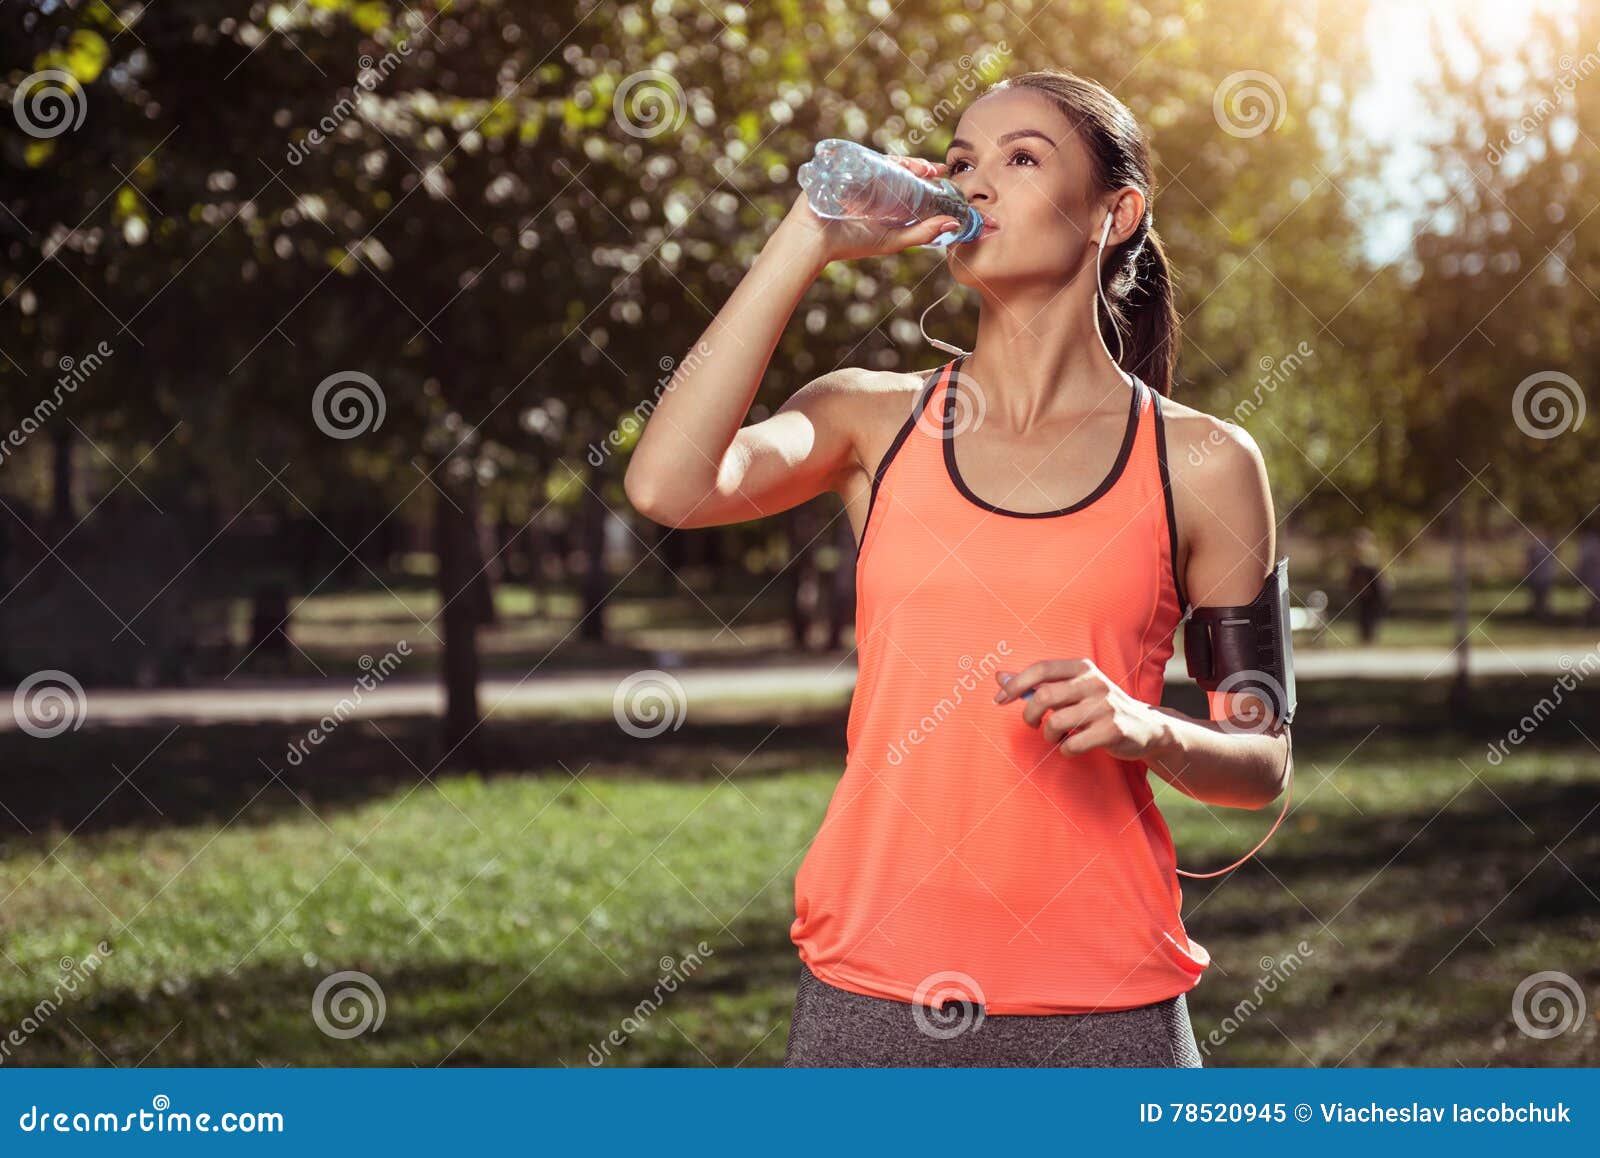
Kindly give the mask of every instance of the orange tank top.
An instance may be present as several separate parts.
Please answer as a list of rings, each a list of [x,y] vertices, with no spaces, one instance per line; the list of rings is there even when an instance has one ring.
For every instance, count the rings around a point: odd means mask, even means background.
[[[932,1005],[958,995],[996,1014],[1055,1014],[1123,1009],[1167,999],[1197,985],[1210,954],[1185,934],[1172,838],[1152,795],[1145,762],[1117,759],[1103,749],[1069,757],[1021,718],[1025,700],[995,705],[996,670],[1017,671],[1041,659],[1088,658],[1130,695],[1157,705],[1186,600],[1175,570],[1176,538],[1159,395],[1136,378],[1123,439],[1111,471],[1091,493],[1067,508],[1037,513],[1005,510],[970,492],[956,464],[956,444],[973,409],[973,382],[959,377],[964,355],[931,374],[874,475],[856,573],[858,677],[848,714],[846,766],[796,878],[791,938],[807,966],[824,982],[862,994]]]

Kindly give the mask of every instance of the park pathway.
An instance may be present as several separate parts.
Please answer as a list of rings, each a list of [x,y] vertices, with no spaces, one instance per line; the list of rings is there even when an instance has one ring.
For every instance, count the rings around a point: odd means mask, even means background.
[[[350,681],[240,679],[173,689],[88,688],[84,725],[146,725],[167,722],[202,724],[260,721],[315,721],[335,711],[345,699],[347,717],[440,715],[445,703],[439,678],[395,675],[372,691],[358,691]],[[856,670],[852,656],[843,661],[817,659],[765,666],[669,669],[689,702],[769,700],[786,696],[846,699],[855,684]],[[619,688],[636,671],[618,670],[491,675],[480,682],[480,706],[484,714],[608,713]],[[1443,648],[1319,650],[1303,649],[1296,655],[1296,679],[1450,679],[1456,670],[1454,654]],[[1469,660],[1474,675],[1556,677],[1583,660],[1582,647],[1474,647]],[[1189,682],[1180,655],[1166,669],[1169,686]],[[15,712],[0,712],[0,730],[16,727]]]

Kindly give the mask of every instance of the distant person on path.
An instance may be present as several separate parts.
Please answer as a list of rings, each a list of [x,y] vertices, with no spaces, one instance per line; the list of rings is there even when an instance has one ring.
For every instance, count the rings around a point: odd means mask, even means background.
[[[1586,519],[1578,538],[1578,557],[1577,574],[1579,582],[1588,593],[1589,601],[1584,613],[1584,623],[1591,626],[1600,624],[1600,517],[1592,513]]]
[[[1550,536],[1541,529],[1533,533],[1526,552],[1526,562],[1527,572],[1525,580],[1530,590],[1530,612],[1536,620],[1547,621],[1550,617],[1549,598],[1556,579],[1557,564],[1554,553],[1555,545]]]
[[[1359,528],[1354,537],[1350,564],[1347,574],[1347,604],[1356,606],[1361,642],[1366,645],[1375,642],[1380,622],[1389,609],[1392,584],[1390,579],[1384,574],[1382,558],[1375,533],[1368,528]]]

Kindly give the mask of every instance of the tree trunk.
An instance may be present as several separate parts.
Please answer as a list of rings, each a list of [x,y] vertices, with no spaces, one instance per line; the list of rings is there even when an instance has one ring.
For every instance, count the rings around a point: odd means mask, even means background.
[[[1467,524],[1464,493],[1460,493],[1452,500],[1450,519],[1454,627],[1457,639],[1456,652],[1456,670],[1449,697],[1451,708],[1458,721],[1471,711],[1471,689],[1469,655],[1470,618],[1469,611],[1470,590],[1467,557]]]
[[[597,473],[591,480],[580,503],[578,529],[582,568],[579,584],[581,597],[581,613],[580,638],[592,642],[603,642],[606,637],[604,617],[608,589],[604,552],[606,525],[609,512],[599,492],[604,483],[604,477]]]
[[[479,563],[475,525],[476,481],[452,484],[448,468],[439,471],[440,492],[434,498],[435,536],[443,630],[443,673],[446,704],[441,737],[445,762],[456,767],[481,767],[482,757],[479,730],[477,627],[479,613],[470,592]]]
[[[74,525],[76,518],[76,505],[74,495],[75,470],[71,427],[59,423],[52,434],[52,520],[59,529],[58,536]]]
[[[854,621],[857,548],[853,529],[847,517],[842,514],[835,521],[835,538],[838,562],[830,577],[829,615],[826,646],[830,652],[841,649],[843,633]]]
[[[658,568],[658,592],[664,596],[671,595],[678,584],[675,577],[682,575],[690,559],[688,548],[692,534],[679,529],[664,527],[655,544],[662,565]]]
[[[316,574],[319,552],[321,529],[308,516],[291,520],[296,550],[298,589],[303,592],[309,592],[318,586],[321,577]]]
[[[538,618],[540,613],[541,586],[546,582],[545,557],[552,544],[539,518],[535,518],[526,523],[519,532],[523,562],[523,578],[530,595],[530,618]]]
[[[483,625],[496,623],[498,618],[494,602],[494,589],[500,574],[500,552],[493,524],[478,517],[477,490],[474,486],[474,505],[470,511],[472,515],[473,553],[475,557],[471,593],[478,624]]]
[[[792,644],[796,651],[803,653],[808,651],[811,625],[819,618],[823,589],[822,580],[817,564],[817,553],[812,541],[818,532],[816,503],[808,502],[794,509],[788,521],[791,584],[790,625]]]

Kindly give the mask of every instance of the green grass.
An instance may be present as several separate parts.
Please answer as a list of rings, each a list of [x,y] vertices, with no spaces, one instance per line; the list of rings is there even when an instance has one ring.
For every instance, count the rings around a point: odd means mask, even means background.
[[[8,826],[0,865],[0,1031],[22,1025],[61,974],[63,956],[80,962],[102,938],[115,950],[82,989],[0,1058],[10,1065],[582,1065],[613,1030],[627,1034],[605,1065],[772,1065],[781,1062],[798,963],[788,939],[794,873],[828,803],[843,748],[843,706],[700,709],[682,729],[645,742],[621,734],[608,719],[520,719],[497,724],[485,773],[424,778],[436,756],[427,719],[345,725],[301,768],[283,764],[290,726],[86,730],[45,741],[0,736],[7,806],[32,833]],[[1293,811],[1263,853],[1233,874],[1205,881],[1183,879],[1185,924],[1215,962],[1188,999],[1208,1065],[1600,1065],[1600,812],[1594,728],[1600,692],[1581,692],[1497,767],[1484,758],[1486,746],[1549,688],[1539,681],[1485,684],[1472,717],[1449,728],[1443,687],[1315,682],[1303,687]],[[1158,791],[1185,869],[1205,872],[1242,856],[1278,814],[1205,808],[1163,786]],[[1510,1018],[1516,983],[1541,969],[1568,972],[1585,988],[1589,1013],[1581,1029],[1551,1041],[1524,1036]],[[325,976],[344,969],[369,973],[384,993],[383,1025],[348,1041],[323,1034],[311,1016],[312,993]],[[1304,939],[1312,951],[1253,1011],[1238,1008],[1261,977]],[[635,1017],[662,977],[704,941],[710,951],[651,1016]],[[1232,1014],[1239,1023],[1218,1047],[1208,1039]]]

